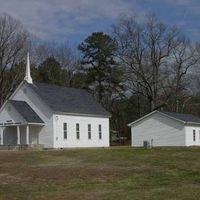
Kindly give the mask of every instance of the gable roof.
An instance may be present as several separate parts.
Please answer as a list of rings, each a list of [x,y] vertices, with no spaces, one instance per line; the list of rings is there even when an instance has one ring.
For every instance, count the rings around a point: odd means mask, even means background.
[[[178,113],[170,112],[161,112],[169,116],[177,119],[182,121],[186,123],[200,123],[200,118],[195,116],[191,114]]]
[[[54,112],[56,112],[74,114],[95,115],[100,116],[104,116],[109,117],[110,115],[94,98],[94,97],[85,90],[81,89],[64,87],[62,86],[51,85],[42,83],[35,83],[33,84],[28,84],[39,96]]]
[[[19,113],[28,123],[41,123],[43,124],[44,122],[35,112],[25,101],[21,101],[9,100],[9,101],[11,104]]]
[[[170,112],[163,112],[155,110],[155,111],[152,112],[144,116],[133,122],[127,125],[130,126],[131,126],[142,120],[155,113],[158,113],[167,117],[175,120],[185,124],[200,124],[200,118],[197,117],[191,114],[178,113]]]

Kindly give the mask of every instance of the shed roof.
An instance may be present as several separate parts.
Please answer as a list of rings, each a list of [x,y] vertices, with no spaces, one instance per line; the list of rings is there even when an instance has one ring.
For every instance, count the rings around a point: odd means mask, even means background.
[[[131,126],[144,119],[150,116],[155,113],[159,113],[165,116],[175,120],[181,122],[185,124],[200,124],[200,118],[195,116],[191,114],[179,113],[158,111],[156,110],[144,116],[133,122],[127,125],[130,126]]]
[[[52,85],[41,83],[35,83],[33,84],[29,84],[29,85],[40,97],[54,112],[72,113],[79,114],[91,115],[106,116],[110,116],[110,115],[94,98],[94,97],[85,90],[81,89],[65,87],[61,86]]]
[[[19,113],[28,123],[41,123],[43,124],[44,122],[36,113],[27,103],[28,102],[23,101],[9,100],[9,101],[11,104]]]
[[[200,118],[195,116],[191,114],[180,113],[168,112],[161,112],[169,116],[185,122],[188,123],[200,123]]]

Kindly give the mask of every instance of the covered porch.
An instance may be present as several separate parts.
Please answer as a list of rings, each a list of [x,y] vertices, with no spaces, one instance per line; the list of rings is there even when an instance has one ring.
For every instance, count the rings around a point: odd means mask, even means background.
[[[1,146],[6,145],[37,145],[40,143],[39,139],[39,135],[42,128],[45,124],[44,122],[38,115],[29,105],[27,102],[23,101],[8,100],[1,113],[0,122],[0,144]]]
[[[42,124],[37,124],[29,123],[25,124],[17,123],[0,123],[0,145],[38,145],[39,143],[39,135],[40,131],[43,126]]]

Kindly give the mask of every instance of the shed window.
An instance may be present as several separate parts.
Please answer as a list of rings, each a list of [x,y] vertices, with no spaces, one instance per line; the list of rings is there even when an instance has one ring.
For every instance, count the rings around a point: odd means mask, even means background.
[[[80,139],[80,127],[78,123],[76,125],[76,138],[79,139]]]
[[[196,139],[196,132],[197,131],[193,130],[193,140],[195,143]]]
[[[99,125],[99,139],[102,139],[102,127],[103,126]]]
[[[64,139],[67,139],[67,123],[63,123],[63,133]]]
[[[88,124],[88,139],[91,139],[91,124]]]

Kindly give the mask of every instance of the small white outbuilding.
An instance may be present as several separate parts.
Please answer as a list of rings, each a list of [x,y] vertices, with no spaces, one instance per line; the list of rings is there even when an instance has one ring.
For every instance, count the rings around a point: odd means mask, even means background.
[[[186,114],[178,113],[166,112],[154,111],[141,118],[127,125],[131,128],[131,145],[135,147],[141,147],[145,145],[145,144],[149,144],[153,146],[196,146],[200,145],[200,118],[194,116],[190,114]]]

